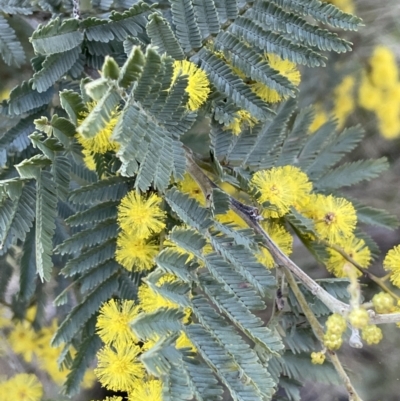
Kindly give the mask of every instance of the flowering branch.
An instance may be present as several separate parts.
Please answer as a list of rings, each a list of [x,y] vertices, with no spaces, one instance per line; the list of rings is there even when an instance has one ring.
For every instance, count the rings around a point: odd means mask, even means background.
[[[396,294],[384,283],[385,279],[390,276],[390,274],[381,278],[378,277],[364,268],[358,263],[340,247],[334,244],[330,244],[326,241],[321,241],[326,245],[333,249],[337,252],[342,256],[362,273],[366,275],[370,279],[376,283],[380,288],[390,295],[395,299],[399,301],[400,297]]]
[[[267,248],[273,257],[277,265],[286,267],[311,293],[321,301],[333,312],[345,316],[351,311],[351,306],[335,298],[324,289],[289,258],[285,255],[264,230],[259,223],[259,216],[256,208],[244,204],[230,196],[231,206],[232,210],[242,218],[246,223],[250,227],[258,234],[262,237],[262,245]],[[187,168],[189,173],[192,177],[199,185],[207,200],[211,199],[213,189],[218,187],[201,169],[194,160],[192,151],[188,148],[184,147],[186,152]],[[370,324],[374,324],[395,323],[400,322],[400,313],[386,314],[377,314],[373,311],[369,309],[370,319]]]

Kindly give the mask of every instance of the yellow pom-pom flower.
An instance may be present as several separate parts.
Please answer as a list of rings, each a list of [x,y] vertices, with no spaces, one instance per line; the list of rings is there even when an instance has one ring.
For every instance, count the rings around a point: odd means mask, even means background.
[[[145,239],[154,233],[157,234],[166,226],[164,222],[166,213],[160,209],[161,198],[153,193],[147,198],[139,194],[135,191],[131,191],[122,199],[118,208],[118,222],[121,229],[127,233],[133,234],[139,238]]]
[[[304,198],[308,197],[313,185],[308,179],[307,175],[298,168],[293,166],[284,166],[282,167],[274,167],[270,169],[256,172],[251,179],[250,184],[257,192],[259,203],[269,202],[272,206],[274,210],[265,210],[263,214],[266,217],[279,217],[288,213],[290,207],[302,202]]]
[[[370,64],[371,70],[370,74],[372,82],[376,87],[389,88],[394,85],[398,82],[398,70],[395,55],[391,49],[385,46],[377,46],[374,51],[370,59]]]
[[[337,334],[328,332],[324,335],[323,340],[323,342],[326,347],[331,350],[338,350],[341,346],[343,342],[341,334]]]
[[[400,288],[400,245],[397,245],[387,253],[383,262],[383,266],[385,270],[390,271],[390,281],[396,286]]]
[[[393,312],[395,307],[394,302],[394,300],[390,294],[384,292],[380,292],[380,293],[374,295],[373,299],[372,297],[372,302],[377,313],[384,314]]]
[[[307,212],[315,221],[315,228],[317,233],[324,239],[328,240],[329,243],[334,244],[338,244],[346,238],[349,238],[353,233],[357,220],[356,212],[353,205],[350,202],[343,198],[338,198],[331,196],[317,195],[314,199],[315,201],[310,204],[310,208]]]
[[[174,62],[174,70],[173,81],[174,83],[179,74],[188,75],[188,85],[186,91],[189,96],[188,109],[193,111],[198,109],[204,104],[207,99],[210,92],[210,83],[205,72],[199,68],[193,63],[187,60],[179,61],[178,60]]]
[[[43,394],[43,386],[35,375],[31,374],[22,373],[14,376],[4,383],[4,388],[0,389],[7,395],[5,399],[9,400],[18,401],[38,401],[42,398]]]
[[[378,88],[373,85],[368,75],[364,73],[362,76],[358,92],[358,101],[360,106],[368,110],[372,111],[377,109],[384,99],[382,97],[382,91]]]
[[[117,248],[115,254],[115,260],[123,266],[123,267],[129,271],[142,271],[151,269],[154,264],[154,259],[158,253],[159,247],[151,242],[147,242],[133,233],[121,232],[117,238]]]
[[[112,299],[102,305],[97,318],[96,331],[99,336],[105,344],[117,343],[124,344],[135,342],[138,342],[130,327],[130,322],[139,314],[139,307],[131,300],[118,300]]]
[[[371,260],[371,253],[364,240],[355,237],[353,235],[346,239],[342,239],[338,244],[344,251],[348,255],[363,268],[368,268]],[[326,262],[327,269],[337,277],[341,278],[348,276],[344,267],[347,265],[353,267],[357,276],[361,276],[362,273],[351,265],[340,253],[333,249],[328,248],[329,258]]]
[[[94,371],[100,382],[103,386],[110,390],[117,391],[130,391],[144,378],[145,374],[144,366],[143,366],[138,357],[141,351],[140,347],[133,344],[117,345],[113,348],[106,346],[99,350],[97,354],[98,362],[97,368]]]
[[[38,336],[29,323],[25,321],[26,322],[18,322],[15,326],[10,332],[8,338],[9,343],[14,352],[21,355],[26,362],[31,362],[35,351],[37,350],[38,344]]]
[[[300,73],[296,66],[296,64],[288,60],[284,60],[277,55],[272,53],[267,53],[263,56],[270,66],[270,67],[274,69],[289,80],[293,85],[299,85],[301,78]],[[287,98],[287,96],[283,96],[273,89],[263,84],[263,83],[258,82],[250,86],[252,90],[255,93],[265,101],[271,103],[275,103]]]
[[[314,364],[323,364],[325,360],[325,354],[322,352],[312,352],[311,355],[311,362]]]
[[[362,308],[356,308],[351,311],[348,316],[348,319],[350,323],[354,328],[358,329],[362,329],[367,326],[367,325],[369,321],[369,316],[368,311]]]
[[[327,332],[340,335],[345,332],[347,327],[346,322],[346,320],[340,315],[335,313],[331,315],[330,315],[327,320],[325,324],[327,329]]]
[[[361,336],[364,341],[366,341],[366,343],[370,345],[375,344],[377,344],[382,340],[383,336],[381,329],[375,325],[368,325],[362,329]]]
[[[148,380],[146,381],[142,381],[137,384],[134,389],[131,390],[128,395],[128,401],[162,401],[162,382],[159,380]]]

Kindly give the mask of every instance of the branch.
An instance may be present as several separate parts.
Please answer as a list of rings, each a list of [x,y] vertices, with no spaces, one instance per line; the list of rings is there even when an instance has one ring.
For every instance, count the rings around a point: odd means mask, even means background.
[[[334,313],[338,313],[345,316],[349,313],[351,309],[350,305],[340,301],[330,294],[309,276],[287,256],[285,255],[264,230],[259,223],[259,217],[257,208],[250,206],[244,204],[230,196],[231,205],[231,209],[243,219],[249,227],[262,237],[262,245],[268,249],[273,257],[277,265],[286,267],[312,294],[320,300]],[[193,154],[191,150],[185,146],[187,165],[188,172],[199,185],[204,194],[208,200],[211,198],[213,189],[218,187],[201,169],[194,161]],[[400,322],[400,313],[386,314],[377,314],[373,311],[369,310],[371,324],[395,323]]]
[[[294,294],[302,309],[304,314],[309,322],[312,329],[315,335],[322,345],[324,347],[323,339],[324,333],[322,328],[318,320],[315,315],[312,311],[307,302],[303,294],[299,288],[297,283],[293,276],[292,272],[285,266],[283,266],[283,270],[285,274],[287,281],[291,288]],[[327,353],[338,374],[342,380],[344,384],[349,395],[349,401],[363,401],[357,393],[351,382],[338,357],[336,353],[330,350],[327,350]]]

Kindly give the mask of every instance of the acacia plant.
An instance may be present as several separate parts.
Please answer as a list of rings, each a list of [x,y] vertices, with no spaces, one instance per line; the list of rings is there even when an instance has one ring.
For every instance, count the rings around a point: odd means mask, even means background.
[[[337,120],[331,119],[310,135],[314,114],[312,108],[298,110],[296,102],[299,68],[322,68],[328,52],[349,52],[352,44],[339,36],[338,31],[359,29],[362,20],[319,0],[232,0],[94,1],[83,9],[78,2],[0,0],[0,50],[6,64],[24,64],[25,54],[12,27],[10,14],[35,26],[29,40],[36,55],[30,60],[34,75],[14,88],[1,107],[3,131],[0,138],[1,298],[16,319],[26,319],[26,309],[36,304],[36,314],[30,321],[37,331],[55,316],[60,320],[51,344],[62,347],[57,363],[68,371],[63,392],[76,395],[87,368],[94,366],[97,379],[108,390],[125,392],[129,400],[238,400],[243,401],[300,400],[299,390],[307,379],[344,385],[350,400],[362,400],[335,352],[346,342],[355,347],[376,343],[383,337],[379,324],[400,322],[399,297],[391,284],[400,287],[400,247],[392,249],[383,262],[387,273],[380,278],[366,270],[378,251],[376,244],[361,228],[367,224],[394,229],[398,221],[386,212],[343,197],[339,189],[376,177],[388,167],[386,159],[340,162],[364,138],[360,126],[337,130]],[[290,258],[294,238],[312,253],[320,269],[327,269],[334,277],[316,281]],[[363,274],[381,288],[371,301],[363,298],[358,279]],[[19,270],[19,288],[8,301],[7,285],[16,265]],[[45,306],[55,302],[56,312]],[[121,393],[111,399],[122,400]]]

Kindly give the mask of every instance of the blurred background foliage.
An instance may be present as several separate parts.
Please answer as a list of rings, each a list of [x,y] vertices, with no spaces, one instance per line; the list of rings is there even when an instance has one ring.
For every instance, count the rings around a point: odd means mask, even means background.
[[[352,160],[387,156],[392,167],[378,179],[353,187],[344,194],[347,198],[356,197],[371,206],[382,208],[400,217],[400,71],[400,2],[396,0],[381,2],[370,0],[330,0],[346,12],[354,13],[364,20],[365,26],[358,32],[349,32],[341,36],[354,43],[353,52],[341,54],[330,54],[325,68],[302,68],[299,100],[302,107],[313,105],[315,112],[314,131],[332,115],[337,118],[341,127],[359,124],[366,130],[366,138],[358,148],[348,157]],[[46,385],[46,396],[52,399],[63,400],[58,394],[59,387],[68,371],[58,372],[55,361],[62,350],[50,348],[48,339],[52,337],[56,328],[53,321],[36,333],[33,309],[21,323],[12,324],[4,311],[0,309],[0,327],[3,337],[0,342],[0,359],[7,358],[7,364],[0,363],[0,375],[6,375],[10,363],[16,366],[18,371],[35,372]],[[398,366],[400,342],[400,328],[382,326],[385,341],[374,347],[365,346],[361,351],[343,346],[340,353],[365,401],[394,401],[399,399],[400,373]],[[0,100],[7,98],[10,90],[24,79],[29,79],[32,74],[30,64],[26,63],[19,69],[8,66],[0,59]],[[305,383],[301,399],[322,401],[347,400],[346,394],[331,386],[317,387],[312,383]],[[400,230],[389,231],[374,227],[368,229],[368,233],[377,242],[383,255],[391,248],[400,242]],[[315,278],[330,277],[298,243],[293,256],[295,261]],[[28,59],[34,55],[28,39],[33,30],[28,18],[11,17],[9,21],[22,43]],[[94,384],[93,374],[89,372],[83,383],[83,389],[93,389],[82,392],[76,399],[83,400],[99,398],[99,386]],[[51,301],[57,292],[49,283],[39,291],[43,291],[41,308],[52,308]],[[382,275],[381,259],[377,259],[371,269],[374,274]],[[200,135],[194,135],[186,140],[205,148]],[[368,280],[362,278],[367,295],[370,288],[372,295],[376,290]],[[0,121],[1,133],[13,122],[3,117]],[[12,399],[9,394],[0,394],[0,401]],[[87,1],[82,8],[91,6]],[[200,133],[202,127],[196,127]]]

